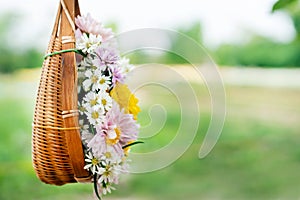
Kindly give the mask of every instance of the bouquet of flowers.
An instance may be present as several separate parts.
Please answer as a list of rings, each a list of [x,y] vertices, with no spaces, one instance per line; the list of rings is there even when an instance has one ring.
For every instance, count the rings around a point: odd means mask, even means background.
[[[137,116],[140,111],[137,98],[131,92],[128,87],[124,82],[128,72],[133,69],[133,65],[129,64],[129,59],[120,56],[112,30],[103,26],[102,24],[94,19],[89,14],[85,16],[77,16],[75,20],[77,28],[75,35],[76,39],[76,52],[81,54],[77,58],[78,81],[78,106],[80,115],[79,119],[81,136],[85,151],[85,169],[92,172],[96,195],[100,198],[100,195],[109,193],[114,189],[114,184],[118,184],[119,180],[119,175],[128,172],[128,163],[127,156],[131,146],[141,142],[137,141],[140,124],[137,123]]]

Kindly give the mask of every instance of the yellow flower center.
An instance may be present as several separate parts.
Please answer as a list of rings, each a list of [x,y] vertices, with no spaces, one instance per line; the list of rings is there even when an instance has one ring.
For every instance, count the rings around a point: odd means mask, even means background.
[[[110,152],[106,152],[105,155],[106,158],[111,158],[112,156]]]
[[[107,103],[106,99],[102,99],[102,104],[105,106]]]
[[[93,119],[97,119],[99,117],[99,113],[95,111],[94,112],[93,111],[91,115]]]
[[[90,105],[93,106],[97,104],[97,97],[96,99],[92,99],[90,102]]]
[[[81,112],[85,112],[86,111],[85,107],[81,106],[78,107],[78,108]]]
[[[96,83],[98,79],[98,77],[96,76],[92,76],[91,79],[92,83]]]
[[[93,45],[92,44],[91,42],[87,42],[86,45],[87,48],[89,48]]]
[[[112,145],[116,144],[119,140],[121,133],[120,129],[118,127],[114,129],[115,133],[116,133],[116,137],[112,139],[107,138],[106,141],[108,145]]]
[[[100,79],[99,83],[102,84],[106,83],[105,82],[105,79],[101,78],[103,79]]]
[[[105,173],[104,171],[103,175],[108,177],[109,175],[110,177],[111,171],[109,170],[109,166],[106,166],[105,169]]]
[[[91,161],[92,166],[93,165],[97,165],[99,162],[97,158],[93,158]]]

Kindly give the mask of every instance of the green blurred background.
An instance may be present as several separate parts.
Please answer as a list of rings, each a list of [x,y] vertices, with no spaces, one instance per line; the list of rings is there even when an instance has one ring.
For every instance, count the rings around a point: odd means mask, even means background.
[[[299,1],[295,0],[274,1],[274,6],[269,8],[271,13],[282,12],[289,16],[295,32],[294,38],[287,42],[279,42],[253,32],[247,41],[239,43],[227,43],[221,44],[217,47],[206,49],[220,68],[220,72],[224,79],[227,99],[227,112],[226,121],[220,139],[211,153],[205,159],[198,159],[198,152],[210,122],[211,113],[209,92],[203,83],[194,82],[191,86],[195,89],[201,112],[201,119],[198,133],[190,148],[173,164],[161,170],[143,174],[132,174],[124,176],[116,191],[104,199],[175,199],[300,199],[300,175],[299,171],[300,163],[300,81],[297,75],[300,75],[300,10]],[[35,46],[19,47],[10,38],[11,31],[22,18],[19,14],[10,11],[0,13],[0,130],[1,134],[0,145],[0,200],[28,199],[32,200],[93,199],[93,192],[92,185],[76,184],[71,184],[59,187],[43,184],[35,176],[31,162],[31,125],[35,98],[43,54],[43,50]],[[145,140],[146,144],[142,147],[136,147],[135,151],[144,151],[156,149],[158,143],[161,147],[169,142],[173,137],[180,119],[180,109],[168,110],[166,125],[155,137]],[[173,54],[161,54],[149,57],[146,52],[137,52],[131,55],[132,62],[138,65],[143,63],[154,62],[167,64],[176,67],[190,67],[185,60]],[[205,43],[200,20],[187,25],[178,24],[174,29],[191,37],[200,44]],[[155,88],[150,88],[146,91],[153,96],[153,102],[161,104],[168,103],[167,99],[173,99],[172,94],[158,92]],[[142,112],[139,119],[142,126],[149,122],[148,110],[149,106],[141,100]],[[175,51],[184,48],[185,43],[178,38],[173,38],[170,49]],[[113,22],[108,25],[118,32],[118,24]],[[171,84],[181,87],[183,83],[170,80]],[[191,52],[187,52],[192,56],[198,56]],[[191,114],[191,118],[196,117]]]

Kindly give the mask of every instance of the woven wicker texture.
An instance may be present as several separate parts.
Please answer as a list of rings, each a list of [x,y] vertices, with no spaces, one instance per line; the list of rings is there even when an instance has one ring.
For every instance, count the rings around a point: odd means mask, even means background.
[[[49,56],[44,60],[43,64],[36,102],[33,120],[32,137],[32,153],[33,165],[36,173],[40,180],[49,184],[61,185],[78,181],[83,182],[90,181],[89,173],[83,169],[84,161],[83,151],[78,128],[78,117],[75,115],[62,115],[65,113],[70,114],[69,110],[66,111],[62,108],[69,108],[77,110],[77,95],[66,96],[72,94],[72,91],[66,94],[66,88],[74,89],[74,83],[68,85],[69,76],[73,79],[77,77],[76,70],[69,70],[64,62],[71,62],[75,63],[75,57],[74,53],[68,53],[68,55],[60,54]],[[74,33],[70,19],[74,20],[75,11],[78,12],[78,2],[73,0],[61,0],[55,22],[52,34],[48,47],[47,54],[63,50],[66,45],[62,43],[63,33],[71,30],[71,38]],[[63,29],[67,26],[62,24],[69,24],[69,30],[65,31]],[[65,8],[72,8],[69,11]],[[70,37],[70,35],[65,36]]]

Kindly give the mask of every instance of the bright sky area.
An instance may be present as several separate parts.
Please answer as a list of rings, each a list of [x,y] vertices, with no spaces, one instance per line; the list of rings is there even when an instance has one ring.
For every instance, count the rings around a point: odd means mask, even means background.
[[[93,17],[105,23],[113,21],[118,23],[120,32],[141,28],[159,28],[174,29],[179,26],[186,25],[196,21],[200,21],[202,25],[204,36],[204,41],[206,45],[215,46],[223,42],[238,42],[245,41],[252,33],[256,33],[270,37],[277,41],[286,42],[292,39],[295,34],[289,18],[282,12],[271,13],[271,8],[276,0],[228,0],[224,1],[220,0],[175,0],[171,1],[155,0],[148,1],[134,0],[121,1],[119,0],[79,0],[82,13],[91,13]],[[0,13],[11,10],[15,10],[22,16],[22,20],[19,24],[13,35],[17,43],[26,45],[30,43],[38,45],[46,46],[52,27],[55,14],[59,0],[41,0],[43,1],[31,0],[22,1],[18,0],[10,0],[1,2]]]

